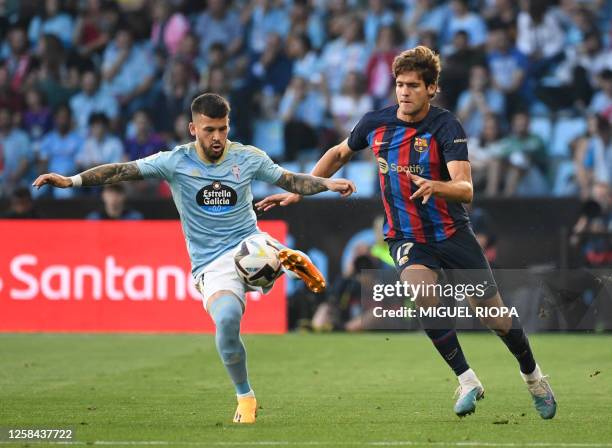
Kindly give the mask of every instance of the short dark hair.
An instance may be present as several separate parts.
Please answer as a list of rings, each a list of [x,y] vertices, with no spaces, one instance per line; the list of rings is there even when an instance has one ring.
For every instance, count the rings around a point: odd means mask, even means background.
[[[126,194],[126,190],[124,186],[120,183],[115,183],[113,184],[107,184],[103,187],[103,191],[110,191],[115,192],[121,194]]]
[[[96,112],[91,114],[89,118],[88,123],[90,126],[98,123],[108,127],[110,123],[109,118],[102,112]]]
[[[230,110],[230,106],[227,100],[218,94],[210,93],[206,93],[201,95],[200,95],[193,100],[191,104],[191,109],[192,115],[201,114],[211,118],[223,118],[229,115]]]
[[[603,69],[599,74],[602,80],[607,80],[605,81],[612,80],[612,70],[608,69]]]

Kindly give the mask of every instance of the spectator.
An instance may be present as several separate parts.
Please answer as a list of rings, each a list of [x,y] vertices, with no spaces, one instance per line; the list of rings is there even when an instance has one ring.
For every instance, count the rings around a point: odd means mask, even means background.
[[[283,9],[282,1],[274,0],[255,0],[250,11],[249,21],[248,44],[250,52],[255,55],[259,55],[265,51],[269,41],[270,34],[274,34],[280,36],[282,40],[287,36],[290,30],[290,22],[287,12]]]
[[[105,87],[109,89],[109,93],[115,97],[121,106],[125,108],[125,114],[130,115],[138,109],[152,106],[154,102],[154,93],[152,89],[154,78],[154,71],[152,55],[143,48],[135,45],[132,31],[126,27],[122,27],[117,32],[115,38],[105,51],[102,66],[102,70]]]
[[[306,79],[299,77],[294,77],[289,87],[285,92],[279,107],[279,114],[284,123],[285,160],[294,160],[305,150],[313,149],[318,146],[318,131],[323,125],[327,107],[325,97],[316,87],[312,87]]]
[[[468,35],[468,44],[472,47],[478,47],[484,45],[486,41],[487,31],[486,25],[481,17],[469,10],[469,0],[452,0],[450,4],[451,8],[451,14],[446,31],[448,36],[453,36],[459,31],[465,31]]]
[[[185,16],[179,12],[173,11],[172,5],[168,2],[164,0],[155,0],[152,6],[151,16],[153,21],[151,32],[151,43],[154,49],[160,49],[170,55],[174,55],[177,51],[181,41],[185,35],[189,32],[189,24]]]
[[[444,31],[444,27],[447,22],[451,12],[448,4],[439,4],[434,0],[415,0],[413,8],[406,8],[403,20],[403,29],[407,39],[405,47],[410,48],[418,45],[418,35],[419,31],[430,30],[435,32],[438,37]]]
[[[502,172],[505,173],[503,195],[507,197],[516,195],[529,196],[546,195],[548,191],[544,175],[546,154],[544,145],[541,139],[529,131],[530,120],[527,112],[517,112],[512,118],[512,132],[499,143],[499,151],[491,162],[489,174],[490,178],[487,183],[487,196],[498,196]]]
[[[26,133],[15,127],[11,118],[12,112],[7,108],[2,107],[0,110],[0,197],[9,195],[16,188],[20,186],[29,186],[35,177],[33,171],[35,159],[35,155],[31,148],[29,139]]]
[[[494,29],[506,29],[510,33],[512,38],[514,38],[516,34],[517,4],[512,0],[493,0],[487,2],[485,9],[482,13],[484,19],[489,30]]]
[[[384,26],[391,26],[394,22],[394,17],[392,11],[388,9],[387,0],[368,0],[368,6],[364,21],[364,32],[366,44],[371,47],[375,46],[378,36],[380,28]]]
[[[35,76],[36,76],[35,84],[37,88],[41,90],[48,104],[53,110],[57,109],[60,105],[67,103],[71,97],[78,90],[79,82],[79,74],[76,65],[67,66],[66,61],[66,52],[57,36],[49,34],[45,34],[40,40],[36,49],[39,64],[36,68]]]
[[[338,93],[340,92],[347,74],[352,71],[356,71],[363,72],[369,58],[369,52],[363,40],[362,21],[356,17],[344,17],[340,19],[340,25],[344,31],[340,37],[328,43],[324,46],[320,61],[322,73],[326,80],[329,88],[332,93]]]
[[[217,66],[212,68],[207,72],[207,76],[202,81],[200,85],[200,90],[207,92],[216,93],[227,98],[230,93],[231,79],[229,74],[222,66]]]
[[[189,123],[191,120],[191,115],[185,112],[176,117],[173,128],[173,133],[167,148],[173,148],[177,146],[185,144],[190,143],[193,139],[189,131]]]
[[[230,121],[232,124],[229,135],[231,140],[244,141],[249,141],[252,134],[253,119],[255,106],[253,97],[255,89],[251,89],[249,86],[232,88],[232,84],[234,80],[230,75],[227,70],[219,66],[210,69],[206,78],[201,81],[200,90],[204,92],[216,93],[230,100],[230,104],[239,102],[242,107],[236,107],[231,109],[230,114]]]
[[[199,38],[200,55],[205,58],[209,48],[213,43],[221,43],[226,46],[227,52],[230,57],[236,56],[239,52],[243,45],[243,27],[237,12],[229,8],[230,2],[223,0],[207,0],[207,9],[198,16],[195,22],[194,30]]]
[[[78,167],[77,171],[82,171],[103,164],[124,162],[125,158],[123,146],[120,140],[109,133],[109,120],[107,116],[102,113],[92,113],[89,118],[89,134],[83,145],[82,150],[77,154],[76,162]]]
[[[200,54],[199,42],[198,37],[194,32],[188,32],[182,39],[174,56],[177,59],[189,63],[198,73],[202,73],[208,66],[212,65],[206,61],[206,55],[202,56]],[[209,53],[214,50],[215,46],[223,48],[223,54],[226,55],[225,46],[223,43],[217,42],[209,45]]]
[[[34,205],[29,188],[25,187],[19,187],[13,191],[10,197],[10,203],[9,210],[0,217],[3,219],[38,219],[41,217]]]
[[[72,131],[72,117],[69,105],[62,105],[56,111],[54,115],[54,130],[45,135],[41,142],[40,155],[41,166],[39,171],[42,173],[51,172],[57,173],[63,175],[72,175],[77,171],[76,160],[82,144],[82,139],[77,131]],[[49,189],[54,198],[60,199],[72,197],[77,190],[71,189]]]
[[[365,78],[361,73],[355,72],[350,72],[346,78],[345,85],[342,93],[333,95],[331,99],[330,110],[333,118],[335,130],[339,135],[339,141],[348,136],[350,132],[364,114],[372,110],[374,105],[371,97],[367,94],[366,89]]]
[[[530,58],[533,65],[530,70],[535,77],[540,77],[561,60],[564,43],[564,35],[557,16],[550,10],[548,0],[526,0],[527,8],[519,13],[517,21],[517,49]]]
[[[382,105],[386,100],[393,89],[394,81],[392,73],[392,64],[395,57],[398,53],[397,46],[401,40],[399,37],[399,30],[393,26],[384,26],[380,28],[376,46],[368,62],[366,70],[367,78],[368,92],[374,100],[374,107],[376,108]]]
[[[595,185],[606,185],[609,190],[612,185],[612,140],[611,127],[609,122],[604,116],[596,115],[589,118],[589,132],[590,136],[587,141],[586,150],[582,162],[582,167],[578,166],[577,173],[582,192],[587,192],[582,197],[590,197]]]
[[[504,113],[505,109],[505,104],[503,95],[497,90],[490,88],[488,74],[486,67],[478,65],[473,67],[470,74],[470,87],[460,95],[457,106],[457,116],[462,123],[468,136],[477,136],[482,132],[483,126],[484,116],[491,112],[500,115]]]
[[[95,53],[100,53],[108,43],[112,32],[113,20],[113,13],[109,11],[110,7],[103,4],[103,0],[88,0],[85,2],[81,2],[81,9],[76,19],[73,37],[73,46],[78,50],[81,55],[87,57]]]
[[[355,256],[350,271],[337,280],[332,286],[328,299],[317,307],[312,320],[312,326],[314,330],[319,331],[344,330],[349,331],[357,331],[362,330],[366,322],[370,320],[362,316],[363,311],[361,299],[361,291],[364,286],[364,282],[370,283],[372,279],[365,276],[372,277],[372,271],[380,268],[380,261],[368,254]]]
[[[8,36],[8,53],[5,55],[9,72],[10,80],[10,85],[13,90],[17,92],[22,92],[24,88],[24,84],[27,76],[32,68],[33,60],[28,48],[27,36],[24,28],[20,24],[16,24],[9,29]]]
[[[579,218],[573,228],[569,246],[573,249],[572,263],[575,267],[608,268],[612,265],[612,250],[609,233],[612,226],[612,214],[610,210],[610,194],[607,185],[597,185],[596,199],[589,199],[583,203]]]
[[[592,31],[585,34],[584,41],[578,45],[567,48],[564,55],[564,59],[555,73],[554,84],[539,86],[536,91],[537,96],[553,111],[573,107],[576,111],[585,111],[593,95],[597,74],[607,68],[612,68],[612,52],[602,52],[602,44],[600,36],[597,32]]]
[[[589,106],[589,112],[596,114],[601,115],[607,118],[609,122],[612,122],[612,69],[606,69],[601,72],[598,77],[601,90],[594,95]]]
[[[293,76],[303,78],[315,82],[320,81],[320,74],[318,71],[318,59],[316,53],[312,50],[310,40],[305,34],[292,34],[287,38],[286,51],[287,56],[293,61],[292,74]]]
[[[102,210],[92,212],[87,215],[86,219],[91,220],[139,220],[143,219],[143,215],[138,211],[126,208],[126,192],[124,186],[119,183],[104,186],[101,196],[103,204]]]
[[[491,83],[493,87],[505,95],[506,111],[509,115],[522,108],[528,103],[528,87],[526,82],[526,78],[528,67],[528,58],[513,46],[508,28],[499,27],[489,31],[489,50],[487,56],[488,65],[491,75]]]
[[[53,127],[53,118],[51,110],[46,104],[46,102],[42,92],[37,89],[32,89],[27,91],[26,96],[26,100],[27,108],[23,115],[23,126],[33,140],[37,145],[46,133],[51,131]]]
[[[119,106],[116,100],[108,91],[100,88],[99,81],[99,76],[97,72],[93,70],[86,70],[81,77],[81,91],[70,99],[71,112],[76,119],[77,129],[85,135],[86,135],[90,117],[94,113],[103,113],[109,120],[117,120],[119,113]]]
[[[152,127],[149,115],[145,110],[140,110],[136,112],[132,118],[134,130],[134,136],[126,140],[126,150],[129,160],[135,160],[143,158],[165,149],[165,143],[154,131]]]
[[[3,108],[5,107],[14,112],[21,112],[24,108],[24,100],[23,95],[14,89],[11,85],[9,70],[7,63],[3,62],[0,62],[0,107]]]
[[[319,50],[325,41],[326,35],[324,24],[320,13],[309,6],[309,0],[294,0],[290,13],[290,33],[296,35],[302,35],[308,38],[309,44],[317,50]]]
[[[583,6],[579,6],[576,2],[562,2],[561,8],[556,9],[557,16],[564,27],[565,35],[565,45],[573,47],[578,45],[585,40],[586,36],[590,33],[598,29],[594,14],[589,10]],[[565,16],[562,11],[566,12]],[[563,8],[564,4],[567,7]]]
[[[170,65],[169,73],[164,82],[163,95],[163,108],[164,112],[163,116],[163,120],[155,125],[159,130],[172,131],[172,126],[177,116],[189,109],[192,100],[198,93],[197,85],[194,80],[194,74],[192,68],[188,63],[181,60],[174,60]]]
[[[499,116],[493,113],[487,113],[484,117],[483,128],[481,134],[470,139],[469,144],[469,158],[471,167],[474,190],[479,191],[483,190],[488,180],[493,179],[488,177],[489,165],[494,157],[500,152],[500,143],[503,137]]]
[[[281,95],[287,87],[291,79],[292,67],[292,63],[285,53],[280,35],[273,33],[268,33],[268,41],[265,50],[252,65],[252,73],[256,83],[264,91],[268,90],[272,92],[276,95]]]
[[[43,34],[50,34],[56,36],[61,42],[63,46],[67,48],[72,45],[72,41],[74,29],[74,21],[70,15],[62,11],[62,5],[60,0],[44,0],[44,10],[42,14],[36,16],[31,20],[28,31],[28,37],[30,42],[34,47]]]
[[[459,96],[469,85],[470,71],[475,66],[484,64],[484,56],[481,50],[471,48],[468,44],[468,34],[464,31],[458,31],[453,38],[451,47],[447,49],[442,62],[444,69],[441,74],[440,81],[440,89],[442,93],[447,107],[454,110]]]

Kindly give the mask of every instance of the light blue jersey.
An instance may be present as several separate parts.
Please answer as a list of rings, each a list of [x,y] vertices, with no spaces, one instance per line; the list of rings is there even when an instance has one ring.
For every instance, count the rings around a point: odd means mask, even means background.
[[[168,181],[179,214],[191,261],[194,276],[207,265],[232,248],[236,246],[246,237],[259,232],[252,204],[251,182],[258,179],[273,184],[280,178],[283,170],[268,157],[266,153],[259,149],[239,143],[227,141],[224,154],[220,160],[215,163],[204,162],[198,157],[194,143],[178,146],[172,151],[158,153],[136,162],[143,177],[163,179]]]

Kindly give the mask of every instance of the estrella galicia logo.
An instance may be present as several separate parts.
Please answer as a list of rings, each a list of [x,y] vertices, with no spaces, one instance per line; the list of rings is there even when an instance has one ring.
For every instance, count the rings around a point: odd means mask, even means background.
[[[237,192],[233,189],[224,185],[219,181],[214,181],[211,185],[207,185],[198,191],[196,198],[197,203],[206,211],[212,213],[223,213],[229,211],[237,202]]]

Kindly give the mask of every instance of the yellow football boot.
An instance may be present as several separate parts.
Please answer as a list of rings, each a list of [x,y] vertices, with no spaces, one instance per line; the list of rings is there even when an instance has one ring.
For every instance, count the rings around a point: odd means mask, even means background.
[[[256,419],[257,409],[257,402],[254,396],[248,397],[238,398],[238,404],[233,421],[235,423],[247,424],[251,424],[255,423]]]

